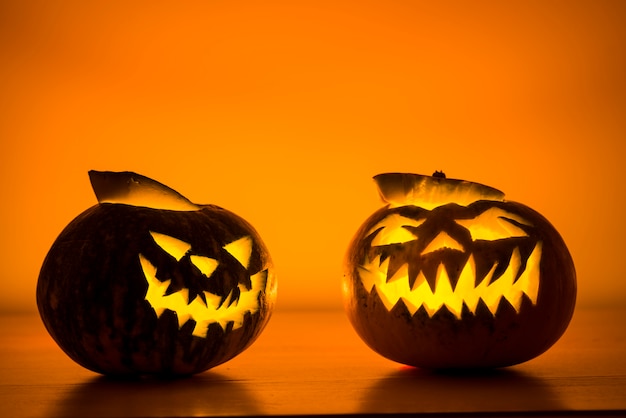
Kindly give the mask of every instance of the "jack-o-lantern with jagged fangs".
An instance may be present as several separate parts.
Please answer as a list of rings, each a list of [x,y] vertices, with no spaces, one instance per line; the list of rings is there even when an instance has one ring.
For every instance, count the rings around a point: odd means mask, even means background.
[[[557,341],[566,329],[573,314],[576,295],[575,269],[566,245],[556,230],[542,215],[522,204],[505,200],[501,191],[480,184],[446,178],[441,172],[431,176],[402,173],[386,173],[375,177],[382,199],[389,204],[369,217],[357,233],[348,250],[344,280],[344,298],[347,314],[358,334],[376,352],[397,362],[424,368],[480,368],[510,366],[532,359],[545,351]]]
[[[37,303],[42,320],[53,339],[77,363],[98,373],[114,375],[187,375],[201,372],[229,360],[244,350],[259,336],[269,319],[275,302],[276,282],[269,253],[254,228],[234,213],[213,205],[196,205],[173,190],[149,178],[130,172],[117,173],[91,171],[90,178],[99,203],[79,215],[60,233],[43,262],[37,285]]]

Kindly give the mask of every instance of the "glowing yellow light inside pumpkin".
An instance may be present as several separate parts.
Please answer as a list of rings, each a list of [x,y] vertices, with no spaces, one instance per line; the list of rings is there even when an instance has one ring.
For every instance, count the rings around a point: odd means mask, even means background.
[[[245,236],[222,247],[228,252],[236,259],[246,268],[248,268],[248,266],[252,251],[252,238],[249,236]]]
[[[463,304],[474,314],[481,299],[491,313],[495,314],[501,299],[504,298],[519,312],[522,300],[522,294],[526,294],[532,303],[536,303],[539,286],[540,272],[539,265],[541,257],[542,245],[538,243],[527,260],[525,268],[521,271],[521,256],[517,247],[513,252],[508,266],[504,273],[495,280],[492,279],[498,263],[493,265],[490,271],[480,283],[476,285],[476,270],[474,256],[470,255],[461,272],[454,290],[445,267],[442,263],[437,268],[434,291],[430,286],[422,271],[418,274],[412,290],[409,286],[408,265],[402,265],[391,278],[387,280],[389,257],[381,263],[379,256],[365,262],[358,270],[365,289],[370,292],[375,288],[386,309],[391,310],[401,298],[411,314],[414,314],[422,305],[431,316],[445,305],[457,318],[461,318]]]
[[[422,252],[424,254],[445,248],[450,249],[462,251],[464,250],[463,246],[457,241],[451,237],[444,231],[442,231],[432,240]]]
[[[405,217],[398,214],[391,214],[378,223],[369,231],[368,235],[382,228],[383,228],[374,238],[372,242],[372,246],[377,246],[407,242],[417,239],[417,235],[403,227],[407,226],[412,227],[416,227],[422,224],[426,219],[421,219],[417,220]]]
[[[233,321],[233,329],[241,328],[246,312],[255,313],[259,307],[258,300],[259,294],[265,287],[269,272],[265,270],[251,276],[251,289],[246,289],[244,285],[239,285],[240,296],[237,301],[232,301],[232,291],[224,300],[219,296],[204,291],[206,305],[199,296],[188,304],[188,290],[186,289],[166,295],[166,292],[171,280],[162,282],[156,278],[156,267],[140,253],[139,258],[148,286],[145,298],[151,305],[158,317],[167,309],[176,313],[179,327],[183,326],[188,320],[193,319],[196,323],[192,334],[199,337],[206,337],[210,323],[217,323],[225,330],[228,323]]]
[[[172,256],[178,261],[192,248],[190,244],[176,238],[160,233],[150,231],[151,235],[157,244],[165,251]]]
[[[139,257],[141,266],[148,285],[145,297],[159,318],[165,310],[170,310],[176,313],[179,328],[191,319],[195,321],[193,336],[206,337],[210,323],[217,323],[225,330],[228,323],[233,321],[233,329],[241,328],[246,312],[254,313],[259,309],[258,302],[259,293],[265,289],[268,274],[266,270],[250,276],[252,287],[248,289],[239,283],[239,298],[234,300],[232,290],[225,298],[208,292],[203,292],[206,302],[197,296],[189,302],[189,292],[186,288],[166,295],[171,280],[162,281],[156,278],[156,267],[140,253]],[[165,234],[150,231],[150,234],[159,246],[178,261],[190,251],[191,244]],[[228,252],[247,269],[252,251],[252,237],[245,236],[222,247]],[[207,277],[211,277],[219,264],[218,260],[209,257],[198,255],[190,255],[189,260]]]
[[[197,255],[191,255],[190,260],[192,264],[196,266],[205,276],[210,277],[220,263],[216,260],[209,257]]]
[[[506,219],[511,219],[521,224],[531,226],[526,220],[517,215],[508,212],[496,207],[487,210],[476,217],[471,219],[459,219],[455,222],[469,230],[473,240],[492,240],[516,237],[523,237],[528,236],[525,231]]]

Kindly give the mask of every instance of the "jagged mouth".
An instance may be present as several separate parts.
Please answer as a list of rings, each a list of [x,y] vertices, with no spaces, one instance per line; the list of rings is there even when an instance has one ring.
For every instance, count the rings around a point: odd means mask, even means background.
[[[202,297],[198,294],[193,300],[189,301],[189,289],[183,289],[177,292],[167,293],[171,280],[161,281],[156,276],[157,268],[140,253],[140,261],[148,286],[145,297],[159,318],[165,310],[170,310],[176,313],[179,329],[190,320],[196,321],[191,335],[205,338],[208,332],[208,328],[211,323],[218,323],[225,331],[229,322],[233,323],[232,330],[243,326],[244,318],[247,313],[255,313],[259,308],[259,294],[266,286],[268,275],[267,269],[250,276],[251,282],[250,288],[240,284],[226,296],[217,295],[204,291]]]
[[[196,321],[191,335],[206,338],[210,324],[218,323],[225,332],[230,322],[233,330],[243,326],[245,315],[259,311],[259,295],[266,287],[269,272],[267,268],[250,276],[250,285],[240,283],[225,296],[205,291],[194,290],[190,297],[190,288],[182,288],[173,292],[171,278],[164,280],[157,278],[157,269],[143,254],[139,254],[140,264],[148,285],[145,298],[154,310],[158,318],[168,309],[177,315],[179,329],[190,320]],[[220,263],[216,258],[191,253],[192,245],[177,238],[150,230],[150,235],[158,246],[179,263],[185,257],[203,279],[208,280],[212,278]],[[221,247],[229,254],[247,271],[252,251],[253,242],[251,236],[244,236]]]
[[[492,261],[487,269],[477,269],[478,264],[484,264],[483,260],[477,263],[477,259],[481,255],[472,253],[463,257],[465,263],[456,267],[454,272],[441,261],[432,269],[420,269],[418,273],[413,273],[411,261],[405,261],[389,270],[392,257],[384,257],[380,253],[370,259],[366,256],[364,261],[358,268],[358,274],[365,289],[370,293],[375,289],[379,297],[388,311],[392,310],[401,299],[412,315],[423,307],[430,317],[444,307],[460,319],[465,309],[475,315],[478,305],[484,305],[494,316],[502,300],[505,300],[519,313],[524,295],[535,305],[539,289],[542,242],[537,242],[529,255],[522,255],[519,246],[514,246],[507,256]],[[455,251],[447,249],[439,251]]]

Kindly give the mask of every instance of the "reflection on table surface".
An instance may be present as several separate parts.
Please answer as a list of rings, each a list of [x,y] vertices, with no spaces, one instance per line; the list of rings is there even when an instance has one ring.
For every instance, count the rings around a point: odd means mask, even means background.
[[[66,357],[50,338],[36,315],[0,317],[0,400],[6,415],[17,418],[54,416],[75,417],[101,416],[114,417],[306,415],[330,415],[368,413],[449,413],[547,414],[568,411],[588,415],[618,416],[626,412],[626,332],[621,325],[626,317],[626,311],[579,309],[564,337],[549,351],[538,358],[518,366],[485,372],[437,373],[403,366],[384,359],[372,351],[358,338],[341,311],[276,312],[267,328],[255,344],[235,359],[212,370],[189,378],[166,380],[151,378],[125,380],[103,377],[81,368]]]

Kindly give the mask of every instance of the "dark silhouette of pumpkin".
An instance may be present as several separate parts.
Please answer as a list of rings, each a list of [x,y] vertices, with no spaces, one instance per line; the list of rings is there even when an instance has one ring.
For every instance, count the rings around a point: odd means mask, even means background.
[[[435,369],[458,368],[488,368],[514,365],[535,358],[553,345],[565,331],[572,317],[576,299],[576,276],[572,259],[559,233],[542,215],[522,204],[504,200],[504,195],[496,189],[475,183],[445,178],[440,172],[433,176],[389,172],[375,177],[382,197],[388,204],[369,217],[357,233],[348,249],[344,282],[344,297],[347,314],[357,333],[373,350],[392,360],[409,365]]]
[[[164,185],[134,173],[92,172],[90,176],[99,203],[82,213],[65,228],[53,244],[43,263],[37,285],[37,303],[42,320],[53,339],[77,363],[98,373],[114,375],[187,375],[201,372],[227,361],[246,349],[260,334],[270,317],[274,305],[276,284],[270,255],[254,227],[233,213],[214,205],[195,205]]]

